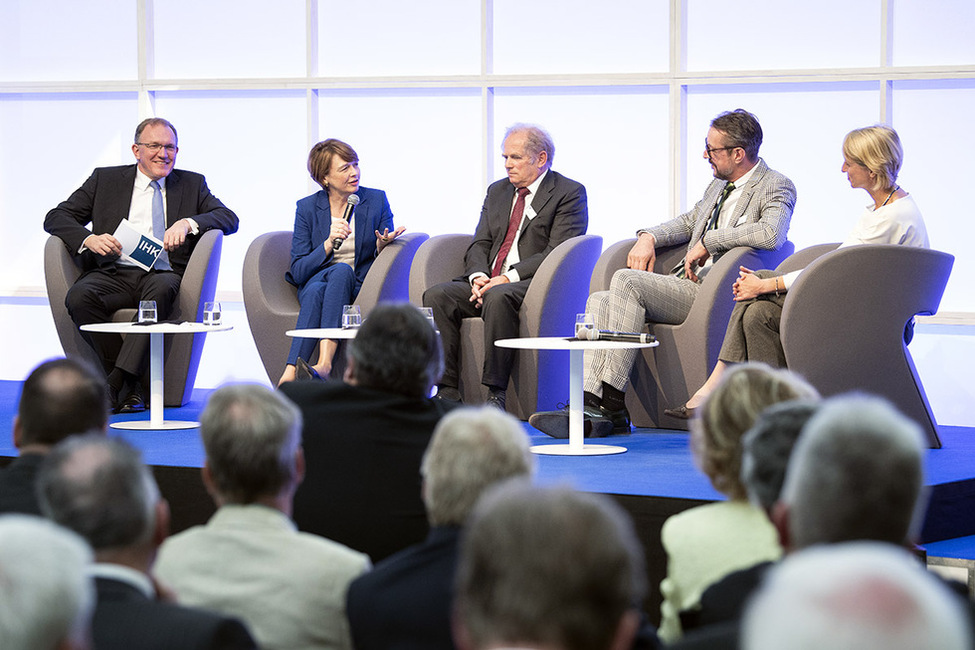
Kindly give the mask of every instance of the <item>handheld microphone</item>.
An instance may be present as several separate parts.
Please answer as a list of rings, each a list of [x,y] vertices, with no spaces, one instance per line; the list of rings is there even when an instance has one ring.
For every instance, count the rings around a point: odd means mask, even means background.
[[[637,343],[643,344],[654,343],[656,340],[654,335],[646,333],[642,333],[624,332],[608,330],[580,329],[577,333],[576,339],[597,341],[598,340]]]
[[[343,218],[347,223],[351,221],[355,207],[360,201],[359,195],[352,194],[348,197],[348,201],[345,210],[343,214]],[[345,239],[335,238],[333,241],[333,252],[338,251],[341,247]]]

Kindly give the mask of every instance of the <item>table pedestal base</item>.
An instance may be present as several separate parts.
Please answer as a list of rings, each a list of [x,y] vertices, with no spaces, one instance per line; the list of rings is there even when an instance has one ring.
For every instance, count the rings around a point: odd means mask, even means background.
[[[580,447],[575,447],[570,444],[548,444],[544,445],[534,445],[530,447],[530,451],[535,454],[542,455],[579,456],[613,455],[627,452],[626,448],[618,446],[597,444],[585,444]]]
[[[111,423],[109,428],[121,430],[136,430],[140,431],[153,430],[174,430],[198,428],[201,423],[194,421],[188,421],[166,420],[160,423],[155,423],[151,421],[139,420],[141,421],[128,421]]]

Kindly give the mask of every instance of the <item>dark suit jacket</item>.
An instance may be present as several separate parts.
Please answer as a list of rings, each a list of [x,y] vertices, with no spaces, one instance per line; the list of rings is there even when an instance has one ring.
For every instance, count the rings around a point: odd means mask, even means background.
[[[421,496],[420,463],[435,426],[448,409],[441,400],[410,398],[393,393],[330,381],[326,382],[288,382],[279,389],[301,409],[304,421],[303,445],[306,462],[306,475],[295,496],[293,518],[301,530],[321,535],[369,555],[374,563],[426,537],[429,529]]]
[[[291,264],[286,276],[287,281],[300,288],[320,271],[332,262],[333,255],[326,253],[323,245],[330,232],[331,216],[328,194],[324,190],[298,201],[297,206],[291,252]],[[361,201],[355,209],[353,221],[355,228],[355,253],[354,266],[357,287],[361,285],[377,254],[375,231],[393,230],[393,216],[385,193],[379,190],[361,187],[356,191]]]
[[[0,471],[0,513],[17,513],[41,515],[37,497],[35,493],[36,478],[40,465],[44,458],[44,454],[23,454],[16,458],[5,468]]]
[[[92,621],[92,633],[95,650],[166,650],[249,649],[257,647],[249,632],[239,620],[204,610],[189,608],[150,599],[132,585],[116,580],[98,577],[95,581],[97,601]]]
[[[85,238],[92,234],[114,233],[121,220],[128,217],[136,175],[136,165],[97,168],[78,190],[47,214],[44,225],[46,232],[60,237],[73,255],[80,249]],[[168,255],[174,271],[182,275],[199,236],[210,229],[219,229],[228,235],[237,231],[238,217],[209,191],[204,177],[197,173],[175,169],[166,177],[166,196],[167,228],[182,218],[192,217],[199,226],[199,235],[189,235],[185,244]],[[109,270],[115,267],[116,256],[102,256],[86,251],[82,253],[83,270],[88,271],[97,267]]]
[[[511,267],[518,272],[521,281],[532,277],[548,253],[567,239],[585,234],[588,226],[587,196],[584,186],[550,169],[532,199],[531,206],[536,213],[535,217],[523,225],[518,245],[520,261]],[[489,185],[472,243],[465,254],[465,279],[478,271],[491,276],[492,264],[499,251],[508,228],[515,192],[514,186],[506,178]]]
[[[388,558],[352,582],[347,595],[347,610],[354,647],[358,650],[454,650],[450,621],[454,577],[458,560],[460,527],[435,527],[422,544],[410,547]]]

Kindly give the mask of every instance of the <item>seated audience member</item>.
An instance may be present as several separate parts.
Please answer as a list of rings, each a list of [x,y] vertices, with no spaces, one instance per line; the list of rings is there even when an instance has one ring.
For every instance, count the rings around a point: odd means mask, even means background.
[[[13,514],[0,516],[0,646],[5,650],[86,650],[89,646],[91,616],[95,601],[93,586],[87,570],[92,560],[92,554],[86,543],[74,533],[39,517]]]
[[[374,308],[348,347],[348,361],[344,381],[310,381],[285,383],[279,389],[302,410],[306,475],[294,498],[294,519],[301,530],[318,534],[368,554],[374,563],[425,538],[429,529],[421,496],[420,463],[435,426],[452,405],[428,398],[442,370],[442,352],[437,334],[418,309],[408,304],[386,304]]]
[[[38,489],[42,512],[55,522],[81,535],[94,550],[96,563],[92,568],[97,599],[92,624],[92,636],[96,650],[240,649],[257,647],[246,628],[236,619],[167,602],[150,573],[157,549],[167,534],[169,511],[148,468],[143,464],[138,451],[121,439],[87,435],[69,437],[50,452],[42,465],[38,478]]]
[[[430,533],[423,543],[408,548],[384,560],[370,572],[356,579],[349,589],[347,610],[355,649],[360,650],[423,648],[453,650],[450,618],[461,528],[482,492],[503,479],[519,476],[531,479],[535,465],[525,432],[516,419],[493,408],[462,408],[454,411],[443,418],[436,428],[422,463],[423,497],[431,527]]]
[[[175,304],[180,284],[195,246],[206,231],[216,229],[229,236],[238,230],[238,217],[209,191],[204,175],[174,168],[178,151],[176,127],[163,118],[144,119],[136,128],[132,150],[137,164],[122,166],[97,168],[77,191],[45,215],[44,229],[64,242],[71,256],[79,258],[84,271],[67,293],[65,304],[76,326],[107,322],[118,309],[137,307],[142,300],[156,301],[158,321],[168,320]],[[112,409],[116,412],[134,412],[146,409],[141,380],[148,361],[149,337],[81,332],[81,336],[93,347],[106,373]],[[123,219],[131,230],[157,238],[165,248],[148,271],[122,255],[122,243],[114,236]]]
[[[756,116],[741,108],[719,114],[712,120],[706,136],[703,157],[709,163],[714,177],[701,200],[690,210],[659,225],[637,230],[637,241],[627,255],[627,267],[614,273],[609,290],[591,294],[585,311],[595,315],[595,328],[639,333],[648,321],[666,324],[684,323],[698,294],[703,278],[726,251],[741,246],[764,250],[778,250],[785,244],[796,199],[795,186],[786,176],[769,168],[759,154],[764,134]],[[586,352],[584,378],[584,429],[587,436],[598,437],[630,431],[630,418],[625,406],[625,392],[638,350],[606,349]],[[568,409],[534,413],[529,421],[532,426],[556,438],[568,438]],[[687,244],[687,254],[678,266],[655,273],[656,248]]]
[[[312,178],[323,189],[297,202],[289,271],[285,274],[287,281],[297,287],[300,307],[296,328],[336,328],[340,326],[343,306],[353,303],[369,270],[379,253],[406,229],[394,229],[391,209],[384,191],[360,186],[359,158],[352,146],[331,137],[314,145],[309,154],[307,167]],[[299,379],[328,377],[337,347],[337,341],[295,337],[292,342],[285,369],[278,383]],[[318,359],[314,366],[306,364],[317,346]],[[353,200],[354,209],[348,222],[342,217]]]
[[[485,495],[475,509],[462,537],[454,613],[455,639],[460,650],[485,650],[499,648],[559,650],[621,650],[630,647],[640,620],[638,608],[646,589],[643,555],[631,522],[618,506],[605,496],[571,491],[566,488],[537,488],[515,478]]]
[[[670,643],[681,635],[679,612],[696,607],[704,588],[731,572],[780,557],[781,550],[775,529],[764,512],[749,502],[740,478],[742,436],[752,425],[760,413],[773,404],[798,398],[813,398],[817,392],[799,377],[787,371],[775,370],[761,364],[745,364],[731,372],[705,404],[700,418],[692,421],[690,440],[693,456],[698,466],[709,478],[715,489],[727,496],[728,500],[695,507],[668,518],[661,529],[661,541],[668,558],[667,575],[660,587],[662,595],[660,637]]]
[[[851,187],[864,189],[872,200],[841,247],[869,244],[893,244],[928,248],[929,244],[925,226],[918,207],[913,198],[897,184],[896,180],[903,158],[902,147],[897,133],[889,126],[873,126],[853,130],[844,138],[842,171],[846,174]],[[785,367],[786,362],[779,334],[779,325],[786,294],[802,271],[783,274],[767,270],[754,272],[743,267],[734,288],[736,305],[730,320],[716,366],[705,383],[683,406],[665,411],[670,416],[687,419],[714,388],[729,365],[746,361],[760,361],[775,367]]]
[[[106,430],[109,415],[108,394],[102,377],[86,363],[75,359],[61,358],[45,362],[35,368],[24,382],[13,426],[13,441],[20,454],[10,465],[0,471],[0,513],[14,512],[41,515],[35,491],[36,475],[42,460],[51,447],[69,435]]]
[[[914,525],[919,523],[922,515],[923,457],[924,451],[922,434],[917,424],[903,416],[883,399],[856,395],[845,395],[827,399],[803,428],[789,460],[781,495],[771,512],[785,553],[804,551],[811,547],[853,541],[871,541],[887,543],[909,558]],[[705,627],[686,636],[675,648],[736,648],[740,619],[721,624]],[[728,597],[747,600],[751,592],[744,588]]]
[[[773,507],[779,498],[792,450],[804,426],[819,408],[819,402],[810,400],[794,400],[773,405],[765,410],[743,437],[741,477],[750,501],[759,506],[771,517]],[[705,589],[697,609],[681,612],[682,628],[706,626],[727,621],[738,621],[748,596],[761,582],[768,568],[774,564],[770,561],[764,561],[750,567],[733,572]]]
[[[972,637],[967,615],[959,599],[906,553],[890,545],[873,542],[851,542],[807,549],[790,556],[772,571],[748,607],[743,621],[742,646],[745,650],[804,650],[808,649],[853,650],[917,650],[923,648],[943,650],[964,650],[972,647]]]
[[[180,602],[238,617],[246,623],[263,649],[322,648],[351,648],[344,598],[350,581],[370,567],[367,556],[319,536],[298,532],[290,517],[293,495],[302,478],[304,463],[301,447],[301,417],[296,407],[282,396],[254,383],[223,386],[211,395],[201,416],[201,435],[206,453],[202,479],[219,508],[206,525],[194,527],[167,540],[161,548],[155,570],[157,577],[175,590]]]

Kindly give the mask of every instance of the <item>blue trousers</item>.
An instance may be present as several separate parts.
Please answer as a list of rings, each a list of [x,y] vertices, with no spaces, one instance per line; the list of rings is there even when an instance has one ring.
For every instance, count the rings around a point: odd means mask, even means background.
[[[314,276],[298,290],[300,309],[295,329],[341,327],[342,306],[353,303],[361,287],[351,266],[343,263],[336,263],[325,268]],[[286,363],[294,365],[299,357],[310,360],[318,345],[318,340],[306,338],[294,338]]]

